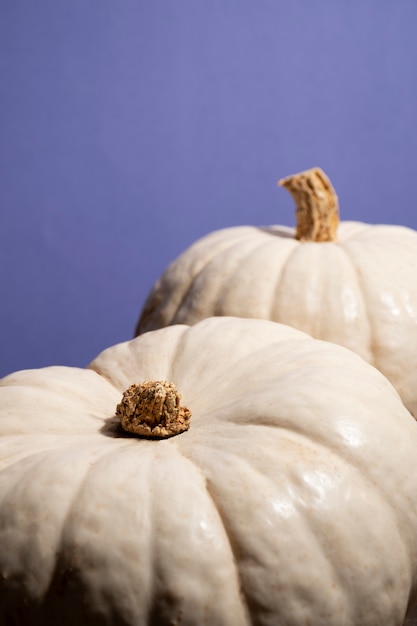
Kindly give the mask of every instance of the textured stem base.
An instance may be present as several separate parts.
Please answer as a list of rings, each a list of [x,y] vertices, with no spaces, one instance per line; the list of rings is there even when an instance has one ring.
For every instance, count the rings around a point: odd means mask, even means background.
[[[166,381],[151,381],[140,384],[132,384],[123,394],[122,401],[117,405],[116,414],[120,421],[122,428],[126,431],[141,436],[159,438],[167,438],[182,433],[189,428],[191,413],[189,409],[181,406],[181,396],[174,384]]]

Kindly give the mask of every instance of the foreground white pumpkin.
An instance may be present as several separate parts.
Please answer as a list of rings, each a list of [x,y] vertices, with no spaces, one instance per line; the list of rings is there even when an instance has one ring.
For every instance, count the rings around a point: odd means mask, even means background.
[[[146,301],[136,329],[136,334],[178,323],[193,324],[206,317],[221,315],[268,319],[287,324],[304,331],[317,338],[328,340],[352,349],[383,372],[396,387],[409,410],[417,417],[417,249],[417,231],[401,226],[371,225],[355,222],[338,222],[337,198],[329,181],[323,172],[317,168],[281,181],[295,196],[297,203],[298,230],[282,226],[274,226],[262,228],[246,226],[230,228],[214,232],[196,242],[171,264],[156,283]]]
[[[208,319],[192,327],[173,326],[105,350],[87,369],[56,367],[18,372],[0,380],[0,625],[85,625],[298,626],[400,626],[417,593],[417,427],[390,383],[376,370],[350,351],[269,321],[225,318]],[[175,383],[192,414],[188,431],[165,440],[141,439],[123,433],[114,415],[123,393],[133,382],[167,380]]]

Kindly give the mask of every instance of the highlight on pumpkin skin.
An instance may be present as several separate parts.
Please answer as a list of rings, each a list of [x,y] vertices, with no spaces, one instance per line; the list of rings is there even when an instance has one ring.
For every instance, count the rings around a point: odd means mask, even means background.
[[[320,168],[316,167],[279,180],[277,184],[288,190],[295,199],[297,224],[295,238],[301,241],[323,242],[336,240],[339,221],[338,199],[330,180]]]
[[[153,438],[168,438],[188,430],[191,415],[191,411],[186,407],[181,406],[181,395],[173,383],[165,381],[147,381],[140,384],[134,383],[125,390],[121,401],[116,408],[116,416],[120,421],[121,426],[126,431],[141,436]]]

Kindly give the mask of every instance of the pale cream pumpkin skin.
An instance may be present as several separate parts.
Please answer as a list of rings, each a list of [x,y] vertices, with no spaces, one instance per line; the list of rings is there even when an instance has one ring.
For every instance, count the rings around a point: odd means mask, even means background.
[[[0,380],[0,624],[4,626],[86,625],[289,626],[401,626],[407,609],[417,600],[417,427],[392,385],[378,371],[352,352],[331,343],[318,341],[294,329],[267,321],[223,317],[205,320],[193,326],[172,326],[107,349],[86,370],[60,367],[18,372]],[[122,432],[114,415],[123,393],[133,382],[152,381],[173,382],[191,413],[189,430],[164,440],[140,439]]]
[[[405,227],[342,221],[337,228],[337,241],[311,242],[295,239],[295,229],[279,226],[260,228],[248,226],[229,228],[214,232],[197,241],[171,264],[155,284],[146,301],[136,328],[136,335],[173,324],[192,324],[210,316],[234,316],[266,319],[290,325],[320,339],[331,341],[351,349],[375,366],[395,385],[408,409],[417,417],[417,232]]]

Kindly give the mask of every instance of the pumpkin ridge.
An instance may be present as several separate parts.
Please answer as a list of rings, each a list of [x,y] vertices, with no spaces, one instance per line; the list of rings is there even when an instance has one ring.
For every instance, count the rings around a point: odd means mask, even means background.
[[[105,371],[101,371],[97,370],[95,366],[95,362],[98,357],[97,357],[87,365],[85,369],[93,372],[106,381],[112,388],[116,390],[119,395],[120,393],[120,388],[111,378]],[[117,345],[129,344],[129,340]],[[104,353],[107,350],[103,350]]]
[[[343,378],[354,380],[355,368],[359,365],[368,366],[361,357],[347,349],[336,345],[330,342],[322,342],[332,353],[334,347],[336,355],[341,350],[346,350],[352,360],[352,365],[340,365],[330,362],[318,367],[323,370],[325,380],[327,377],[325,372],[338,370],[342,373],[346,369],[346,374]],[[361,456],[350,453],[350,448],[345,444],[337,447],[337,454],[347,465],[351,465],[356,471],[360,469],[367,478],[368,482],[374,484],[375,480],[372,473],[372,466],[368,465],[367,459],[361,459]],[[290,432],[294,432],[321,447],[327,449],[332,452],[331,448],[335,443],[310,432],[304,433],[302,429],[296,429],[294,423],[288,431],[285,426],[273,424],[269,425],[265,423],[265,426],[277,429],[281,428]],[[390,504],[392,510],[398,507],[389,489],[385,490],[379,483],[374,485]],[[283,368],[282,375],[284,381],[290,370],[299,371],[312,366],[306,365],[302,367],[296,363],[292,364],[288,367]],[[229,418],[227,422],[237,425],[240,429],[243,426],[257,426],[257,423],[240,421]],[[244,359],[254,359],[254,354],[258,354],[263,351],[268,352],[271,346],[264,346],[246,355]],[[312,352],[317,341],[305,334],[300,340],[308,340]],[[382,380],[386,382],[383,376],[376,368],[374,374],[380,382]],[[392,385],[388,383],[396,400],[397,394]],[[279,378],[275,378],[275,384],[279,385]],[[224,412],[224,407],[227,407],[227,403],[221,406]],[[295,339],[288,341],[289,346]],[[234,403],[234,398],[230,398],[230,402]],[[281,353],[279,358],[283,359],[283,354]],[[222,372],[219,377],[225,376]],[[228,318],[220,318],[225,321]],[[230,368],[233,370],[233,363]],[[411,423],[414,428],[414,422]]]
[[[357,272],[340,241],[318,245],[311,243],[300,243],[283,266],[280,275],[280,282],[274,296],[273,302],[277,314],[271,313],[272,320],[292,326],[311,335],[317,339],[328,341],[349,348],[367,360],[368,353],[369,325],[368,318],[363,315],[365,306],[362,289],[357,278]],[[299,274],[301,283],[294,283],[291,279]],[[309,273],[304,272],[307,261],[310,261]],[[352,313],[350,308],[353,304],[356,310]],[[339,279],[341,275],[345,275],[345,281]],[[338,284],[334,288],[334,280]],[[326,267],[330,264],[331,268]]]
[[[403,225],[395,224],[373,223],[366,223],[352,220],[348,220],[343,222],[344,225],[354,224],[360,226],[353,234],[344,237],[345,241],[355,238],[363,237],[367,239],[377,240],[381,234],[386,235],[391,239],[390,237],[393,233],[403,235],[408,235],[415,236],[415,231],[411,228]],[[415,241],[411,245],[414,250],[415,248]]]
[[[293,441],[302,445],[313,451],[313,456],[318,450],[319,470],[323,465],[323,458],[327,461],[330,457],[329,465],[334,464],[346,470],[343,474],[343,482],[347,481],[352,482],[352,470],[360,485],[364,485],[365,493],[372,494],[377,502],[379,511],[384,510],[384,520],[389,516],[390,523],[389,527],[396,535],[396,544],[401,546],[403,558],[409,563],[407,588],[412,588],[412,579],[413,563],[407,548],[404,534],[400,533],[397,523],[396,505],[389,500],[389,491],[380,490],[379,485],[367,471],[367,464],[355,463],[345,455],[332,450],[331,445],[323,440],[316,439],[292,429],[272,425],[266,426],[285,430],[287,436],[298,435]],[[190,451],[190,456],[184,455],[195,464],[201,473],[206,476],[207,489],[220,517],[227,536],[234,559],[236,569],[239,573],[238,562],[243,563],[249,557],[239,558],[239,539],[234,536],[234,531],[228,521],[228,515],[221,503],[223,496],[216,497],[215,479],[208,477],[210,473],[210,463],[198,462],[195,457],[221,458],[233,457],[249,468],[249,474],[258,476],[266,483],[276,487],[273,479],[264,471],[254,464],[243,454],[239,454],[231,449],[223,453],[223,449],[217,447],[211,443],[199,444]],[[336,552],[333,556],[330,549],[326,549],[326,525],[306,515],[310,514],[308,500],[304,503],[300,494],[290,500],[299,517],[303,522],[303,540],[308,533],[308,544],[315,543],[319,552],[330,571],[329,578],[343,581],[342,569],[339,573],[335,561],[341,556]],[[253,616],[252,609],[250,582],[245,583],[244,578],[240,573],[242,591],[245,596],[249,614]],[[345,609],[349,609],[349,582],[340,583],[339,588],[343,597],[347,602]],[[262,607],[253,602],[254,613],[262,611]],[[233,467],[237,465],[228,458],[227,467]],[[213,450],[215,454],[204,455],[204,450]],[[306,486],[300,483],[299,492],[301,495]],[[257,424],[244,424],[256,428]],[[297,484],[296,474],[293,482]],[[312,489],[307,495],[314,493]],[[362,522],[365,529],[366,522]],[[218,482],[222,484],[219,477]],[[252,441],[256,440],[253,436]]]
[[[242,575],[238,566],[238,552],[236,543],[233,537],[233,533],[224,515],[222,508],[217,499],[214,491],[211,487],[211,481],[206,476],[205,480],[206,486],[206,490],[212,502],[221,521],[222,527],[226,536],[234,564],[234,570],[236,577],[240,601],[243,608],[247,623],[248,626],[251,626],[253,614],[250,608],[249,597],[250,597],[245,587]],[[242,624],[241,626],[246,626]]]
[[[281,431],[285,433],[285,438],[288,438],[291,442],[310,449],[315,452],[323,453],[337,461],[339,459],[348,467],[352,469],[357,473],[365,476],[367,484],[378,490],[381,501],[390,502],[390,510],[394,511],[398,506],[390,501],[390,490],[385,491],[376,484],[375,480],[369,470],[368,463],[357,460],[355,456],[346,454],[348,448],[344,447],[338,447],[336,453],[334,450],[334,442],[328,441],[323,437],[313,436],[310,432],[306,432],[302,429],[297,429],[294,423],[290,426],[265,422],[261,423],[258,416],[256,422],[246,422],[230,419],[227,422],[240,428],[265,429],[271,429],[274,431]],[[209,447],[217,451],[217,449],[214,445],[204,444],[204,447]],[[239,454],[237,458],[244,459]]]
[[[282,287],[282,279],[286,269],[286,267],[289,262],[296,254],[298,250],[298,246],[293,246],[282,265],[274,288],[272,301],[270,311],[270,319],[278,323],[281,323],[281,320],[280,316],[274,313],[274,308],[278,299],[278,295]],[[284,320],[282,323],[286,324]]]
[[[167,374],[167,380],[173,381],[176,383],[180,384],[176,377],[175,370],[179,361],[180,361],[181,355],[184,349],[184,345],[187,341],[187,337],[190,327],[186,326],[184,331],[178,338],[174,350],[172,351],[171,358],[169,362]]]
[[[170,363],[178,342],[189,327],[185,325],[179,324],[162,328],[157,331],[150,331],[128,341],[119,343],[104,350],[87,366],[92,369],[101,377],[110,381],[112,385],[117,391],[116,401],[110,407],[113,416],[115,407],[125,389],[131,384],[138,381],[136,375],[129,372],[142,371],[142,380],[155,378],[172,380],[169,370]],[[137,346],[146,351],[149,343],[153,343],[154,332],[158,332],[162,349],[158,351],[157,362],[155,357],[149,367],[143,368],[141,353]],[[113,367],[115,360],[118,364],[118,368]],[[114,376],[117,368],[118,375]]]
[[[241,569],[238,565],[243,565],[245,561],[249,562],[253,559],[250,554],[245,554],[245,546],[242,542],[242,537],[235,536],[236,531],[228,521],[227,504],[227,499],[220,495],[217,498],[215,483],[214,479],[206,478],[207,489],[219,515],[224,529],[227,536],[237,572]],[[251,581],[245,579],[244,572],[239,573],[241,596],[246,597],[245,602],[252,624],[257,615],[267,611],[267,610],[257,598],[253,596]],[[302,521],[304,531],[302,535],[304,541],[307,533],[309,538],[308,544],[312,538],[319,549],[319,553],[325,562],[333,572],[334,568],[333,563],[324,551],[318,537],[314,537],[310,522],[305,515],[306,511],[297,501],[297,497],[290,500],[294,506],[298,516]],[[254,465],[245,457],[230,450],[228,453],[231,457],[236,457],[238,461],[248,467],[251,475],[257,475],[262,481],[275,487],[274,481],[264,472]],[[198,449],[211,449],[215,450],[217,457],[221,452],[211,444],[198,445],[197,452],[198,455]],[[210,473],[203,463],[201,469],[206,476]],[[228,467],[232,467],[236,464],[231,462],[229,457]],[[226,503],[225,507],[221,503],[222,498]],[[281,564],[277,563],[276,567],[279,568]],[[229,514],[230,518],[234,516]],[[219,484],[222,482],[218,479]]]
[[[22,484],[22,479],[26,484],[30,484],[34,471],[39,467],[45,464],[55,464],[57,458],[59,466],[59,460],[62,459],[62,448],[36,452],[20,459],[15,463],[8,466],[1,471],[3,475],[9,469],[16,471],[18,465],[28,463],[29,467],[23,469],[23,473],[18,471],[18,475],[17,479],[1,500],[2,507],[5,500],[12,495],[12,499],[16,497],[15,484]],[[54,553],[59,553],[59,548],[61,544],[67,518],[70,513],[73,503],[77,498],[79,490],[86,480],[88,476],[88,472],[83,471],[81,480],[77,486],[72,483],[74,474],[71,475],[70,488],[73,494],[64,511],[60,517],[60,531],[57,536]],[[39,596],[44,596],[50,586],[54,572],[54,568],[52,568],[42,585]],[[47,562],[51,559],[50,546],[42,557]],[[40,526],[41,518],[36,518],[35,523]],[[100,446],[92,446],[91,448],[98,451]],[[79,457],[79,450],[74,449],[75,454]],[[85,460],[81,465],[85,468]],[[48,486],[44,491],[48,492]],[[106,456],[107,452],[101,456]],[[36,462],[35,457],[39,457]],[[115,452],[112,449],[110,453]],[[36,583],[39,584],[38,578]]]
[[[340,238],[337,242],[342,245],[344,241],[348,241],[355,238],[360,237],[365,234],[374,227],[374,225],[354,220],[343,220],[339,226],[340,232]],[[347,228],[351,230],[351,232],[346,233]],[[352,230],[352,227],[355,227],[355,230]]]
[[[251,626],[253,622],[251,618],[252,614],[249,608],[248,601],[248,595],[244,588],[241,574],[237,565],[238,561],[236,545],[233,535],[224,515],[223,510],[219,502],[211,485],[212,481],[207,477],[202,464],[197,460],[196,456],[193,452],[187,453],[186,448],[183,448],[178,441],[178,451],[186,460],[192,464],[204,483],[206,492],[215,510],[221,524],[222,529],[226,538],[234,564],[233,570],[236,578],[236,584],[239,590],[239,596],[246,618],[246,623],[238,626]],[[203,449],[207,446],[198,443],[196,448]]]
[[[234,570],[239,591],[239,597],[247,620],[246,624],[240,626],[251,626],[253,623],[253,614],[250,609],[250,605],[248,601],[249,594],[245,587],[239,567],[237,565],[239,561],[237,545],[233,535],[232,529],[227,521],[223,508],[220,504],[218,499],[215,494],[215,490],[212,487],[212,481],[207,476],[203,463],[197,461],[196,455],[192,451],[188,454],[184,449],[181,453],[195,468],[204,481],[206,492],[217,514],[229,546],[230,552],[232,556],[234,565]],[[201,450],[207,448],[213,449],[212,446],[198,444],[197,448]]]
[[[368,325],[370,332],[370,340],[368,350],[371,357],[366,360],[380,371],[391,381],[391,377],[385,372],[385,368],[379,363],[377,356],[377,349],[378,343],[376,339],[373,321],[370,311],[373,305],[370,297],[367,297],[367,291],[364,276],[365,271],[355,263],[355,254],[351,252],[349,246],[345,246],[341,246],[349,260],[357,276],[357,278],[364,304],[364,309],[366,312]],[[375,233],[373,225],[364,225],[367,227],[362,230],[364,235],[371,234],[371,239],[376,240],[373,236]],[[379,226],[385,231],[390,228],[390,226],[384,225]]]
[[[236,282],[235,274],[241,270],[244,271],[244,266],[246,262],[250,262],[252,256],[256,257],[265,244],[265,241],[260,241],[245,255],[240,255],[236,260],[236,266],[233,271],[227,274],[227,280],[223,283],[222,283],[218,292],[218,298],[213,299],[216,305],[213,311],[213,316],[222,316],[221,307],[221,301],[224,293],[228,293]]]
[[[213,315],[218,316],[222,316],[226,315],[222,311],[224,296],[228,296],[239,301],[242,296],[236,291],[235,287],[241,283],[239,277],[243,274],[248,276],[252,274],[250,282],[248,280],[248,291],[256,295],[256,298],[261,301],[264,299],[259,297],[258,283],[262,273],[251,270],[250,266],[262,250],[266,251],[269,246],[274,250],[276,243],[273,236],[273,231],[266,228],[260,233],[259,243],[246,253],[244,248],[232,271],[228,272],[225,281],[222,281],[216,297],[212,299],[216,306],[213,311]],[[252,314],[250,318],[257,317],[264,319],[274,320],[269,313],[273,305],[273,301],[275,286],[272,281],[268,281],[268,286],[264,293],[268,295],[270,302],[269,306],[265,306],[264,310],[256,315]],[[291,246],[288,242],[297,243],[292,239],[288,237],[288,241],[283,242],[283,246],[287,244],[287,250],[281,261],[283,267],[296,246]],[[235,315],[241,317],[248,317],[240,305],[236,311]],[[281,275],[281,271],[276,280],[280,281]],[[226,305],[226,309],[230,311],[230,305]]]
[[[171,263],[154,285],[146,299],[135,330],[136,336],[150,330],[154,330],[165,326],[181,323],[176,320],[179,311],[183,305],[197,278],[217,255],[223,253],[235,245],[240,245],[242,241],[249,240],[253,237],[252,227],[238,226],[232,229],[239,236],[231,241],[221,241],[220,251],[214,245],[202,264],[197,262],[201,254],[200,247],[214,235],[223,234],[231,229],[223,229],[204,236],[197,241]],[[192,263],[194,270],[190,278],[187,272],[187,281],[174,281],[175,287],[175,297],[178,301],[173,313],[169,312],[169,304],[172,300],[172,295],[168,301],[164,297],[165,283],[171,284],[172,280],[171,276],[181,265],[186,253],[194,258]],[[151,317],[152,325],[148,327],[147,317]],[[239,233],[249,228],[250,232]]]
[[[189,456],[182,448],[179,439],[174,438],[169,440],[175,448],[175,454],[191,468],[187,472],[188,475],[195,475],[199,484],[205,495],[209,514],[214,510],[215,524],[214,529],[217,534],[220,530],[222,537],[222,550],[226,547],[228,553],[221,552],[227,559],[233,556],[226,528],[215,501],[207,484],[207,479],[202,470],[198,462],[191,453]],[[240,605],[244,614],[247,615],[245,600],[240,591],[241,590],[239,573],[233,560],[233,580],[232,587],[227,588],[233,597],[238,595]],[[151,519],[158,519],[159,500],[156,496],[158,490],[151,488],[151,495],[149,507]],[[151,531],[150,540],[151,551],[154,556],[157,551],[158,547],[158,534],[154,524]],[[155,608],[155,601],[159,599],[154,597],[155,582],[160,574],[154,566],[152,573],[151,593],[153,597],[152,601],[153,609]],[[249,618],[243,622],[239,621],[239,625],[246,626],[251,626],[252,622]],[[159,455],[163,456],[161,447],[155,454],[156,463]],[[156,478],[151,473],[151,482]],[[159,624],[159,622],[153,621],[151,623]],[[230,586],[230,580],[226,581]],[[234,623],[227,621],[227,624]]]
[[[90,448],[92,450],[96,449],[100,442],[99,433],[100,429],[96,432],[77,434],[72,436],[64,435],[57,435],[54,433],[42,433],[41,437],[47,445],[48,439],[55,438],[53,445],[48,445],[44,448],[39,449],[40,441],[36,439],[37,451],[25,453],[22,456],[12,455],[5,457],[7,464],[0,468],[0,477],[3,472],[25,460],[37,455],[53,453],[59,450],[68,452],[75,449],[74,443],[77,443],[77,449],[80,450],[80,439],[84,449]],[[14,439],[20,439],[25,436],[29,441],[33,440],[30,434],[24,434],[22,435],[9,435],[1,438],[6,440],[5,444],[7,449],[7,440]],[[121,438],[119,438],[121,448],[128,444],[122,444]],[[60,439],[65,440],[65,445]]]
[[[350,601],[346,591],[349,587],[349,581],[344,572],[343,568],[337,566],[337,560],[341,557],[336,552],[332,554],[331,545],[326,549],[326,543],[323,537],[323,532],[318,521],[310,517],[304,526],[308,530],[311,542],[315,542],[320,548],[326,562],[332,570],[332,578],[337,580],[339,587],[347,601],[344,605],[344,609],[348,614],[349,620],[352,624],[356,624],[360,623],[358,613],[355,606]],[[384,512],[388,514],[391,522],[390,528],[391,532],[395,532],[397,540],[397,551],[400,544],[403,560],[408,562],[409,567],[407,572],[408,582],[408,588],[412,590],[412,577],[413,565],[407,549],[406,542],[403,536],[399,531],[396,521],[395,510],[391,503],[387,503],[384,497],[384,493],[379,490],[377,492],[379,505]],[[370,491],[375,495],[375,491],[371,491],[377,486],[374,481],[366,481]],[[359,476],[362,468],[356,468]],[[356,609],[352,611],[353,606]]]
[[[222,259],[229,256],[234,249],[239,250],[242,243],[247,239],[249,242],[253,240],[254,236],[252,231],[247,237],[235,241],[230,245],[225,248],[219,253],[213,256],[200,268],[199,272],[195,274],[189,282],[187,289],[177,309],[171,319],[171,324],[182,323],[183,314],[181,309],[192,310],[195,308],[190,306],[190,295],[195,289],[197,283],[202,280],[206,280],[204,276],[205,272],[210,271],[211,266],[215,264],[222,266],[221,258]],[[207,317],[207,313],[198,314],[198,317],[193,321],[199,321]],[[216,290],[217,296],[222,290],[222,284],[216,284]],[[211,295],[209,300],[214,302],[216,298]],[[207,288],[202,292],[207,298]],[[259,244],[254,244],[255,249]],[[214,311],[211,315],[215,316]],[[257,231],[255,227],[253,231]],[[187,313],[188,318],[189,313]]]
[[[101,377],[95,371],[84,368],[72,368],[64,366],[50,366],[31,370],[23,370],[10,375],[3,379],[4,384],[0,388],[0,404],[13,406],[18,412],[18,419],[12,421],[5,415],[3,420],[0,424],[0,437],[10,436],[18,434],[26,434],[25,429],[31,429],[31,419],[34,405],[37,409],[41,407],[54,415],[48,420],[37,424],[37,434],[53,435],[58,433],[62,434],[62,427],[67,428],[67,433],[72,434],[74,427],[74,422],[69,426],[68,415],[64,418],[66,406],[72,405],[71,414],[71,419],[77,422],[76,428],[87,434],[102,421],[101,414],[104,405],[91,402],[91,391],[100,393],[101,399],[109,401],[111,387],[106,379]],[[90,393],[79,394],[77,388],[79,384],[89,386]],[[61,385],[61,380],[67,380],[65,385]],[[66,399],[66,403],[62,403],[62,396]]]
[[[106,450],[104,453],[98,455],[93,461],[89,463],[89,467],[84,472],[82,479],[73,489],[73,494],[68,503],[61,527],[59,538],[57,542],[56,553],[57,557],[55,567],[49,582],[48,587],[44,593],[47,599],[49,591],[54,583],[55,577],[59,570],[60,559],[64,557],[65,561],[65,553],[64,538],[69,524],[71,524],[71,517],[75,508],[75,503],[79,498],[80,494],[85,488],[91,478],[90,473],[93,467],[107,457],[111,457],[123,447],[130,447],[127,443],[122,446],[120,446],[115,450],[113,445],[110,446],[110,450]]]
[[[372,321],[372,317],[370,313],[370,304],[366,296],[366,290],[363,283],[361,270],[357,268],[351,255],[348,248],[343,245],[343,239],[338,242],[339,247],[343,252],[348,260],[352,268],[357,279],[358,291],[361,297],[366,317],[367,325],[369,332],[369,340],[367,350],[368,355],[366,361],[375,367],[374,348],[376,344]],[[370,230],[369,226],[363,230]]]
[[[78,547],[78,535],[81,527],[77,524],[73,524],[72,518],[77,507],[75,506],[84,490],[94,496],[95,488],[94,490],[95,470],[100,477],[100,472],[97,472],[97,466],[104,463],[106,467],[109,459],[123,453],[124,449],[136,456],[138,451],[132,449],[132,443],[137,443],[136,439],[127,441],[123,440],[125,444],[115,447],[115,442],[113,439],[110,445],[110,450],[94,459],[93,463],[90,463],[84,474],[83,479],[78,485],[73,497],[67,510],[64,521],[61,527],[60,543],[57,551],[56,564],[53,577],[48,590],[45,595],[46,611],[50,610],[48,600],[50,595],[53,600],[55,595],[54,587],[60,587],[65,576],[72,574],[72,561],[74,558],[73,550]],[[154,446],[141,447],[141,461],[142,479],[144,465],[148,471],[148,468],[151,464],[151,458],[154,454],[155,450]],[[69,533],[70,541],[68,546],[65,545],[64,539],[69,527],[72,532]],[[123,528],[114,528],[114,533],[123,533]],[[137,479],[132,470],[132,476],[125,477],[127,479]],[[109,503],[109,511],[111,508],[111,497]],[[91,542],[87,542],[88,547]]]
[[[242,354],[238,352],[228,351],[228,369],[219,368],[210,370],[210,376],[207,376],[205,384],[199,383],[200,396],[216,388],[216,383],[227,380],[230,371],[234,372],[236,367],[242,360],[246,361],[255,359],[264,352],[266,357],[274,344],[277,348],[277,355],[288,354],[294,349],[298,349],[299,345],[308,345],[309,353],[314,350],[315,340],[307,334],[292,327],[285,327],[270,320],[262,320],[262,324],[270,326],[274,332],[284,329],[285,339],[280,334],[262,345],[257,342],[246,352]],[[175,351],[175,359],[171,360],[169,371],[169,379],[177,383],[183,389],[180,378],[182,372],[178,372],[178,366],[181,370],[185,367],[183,361],[187,352],[188,343],[193,343],[194,334],[201,332],[195,324],[186,328]],[[227,334],[230,325],[237,321],[243,324],[247,323],[251,324],[254,320],[236,317],[221,316],[214,318],[206,318],[199,323],[199,328],[206,326],[209,330],[214,322],[217,328],[222,328],[223,333]],[[186,399],[192,412],[193,408],[190,399]],[[210,336],[208,332],[206,340],[210,341]],[[204,341],[201,346],[204,351]],[[283,372],[289,371],[286,367]]]

